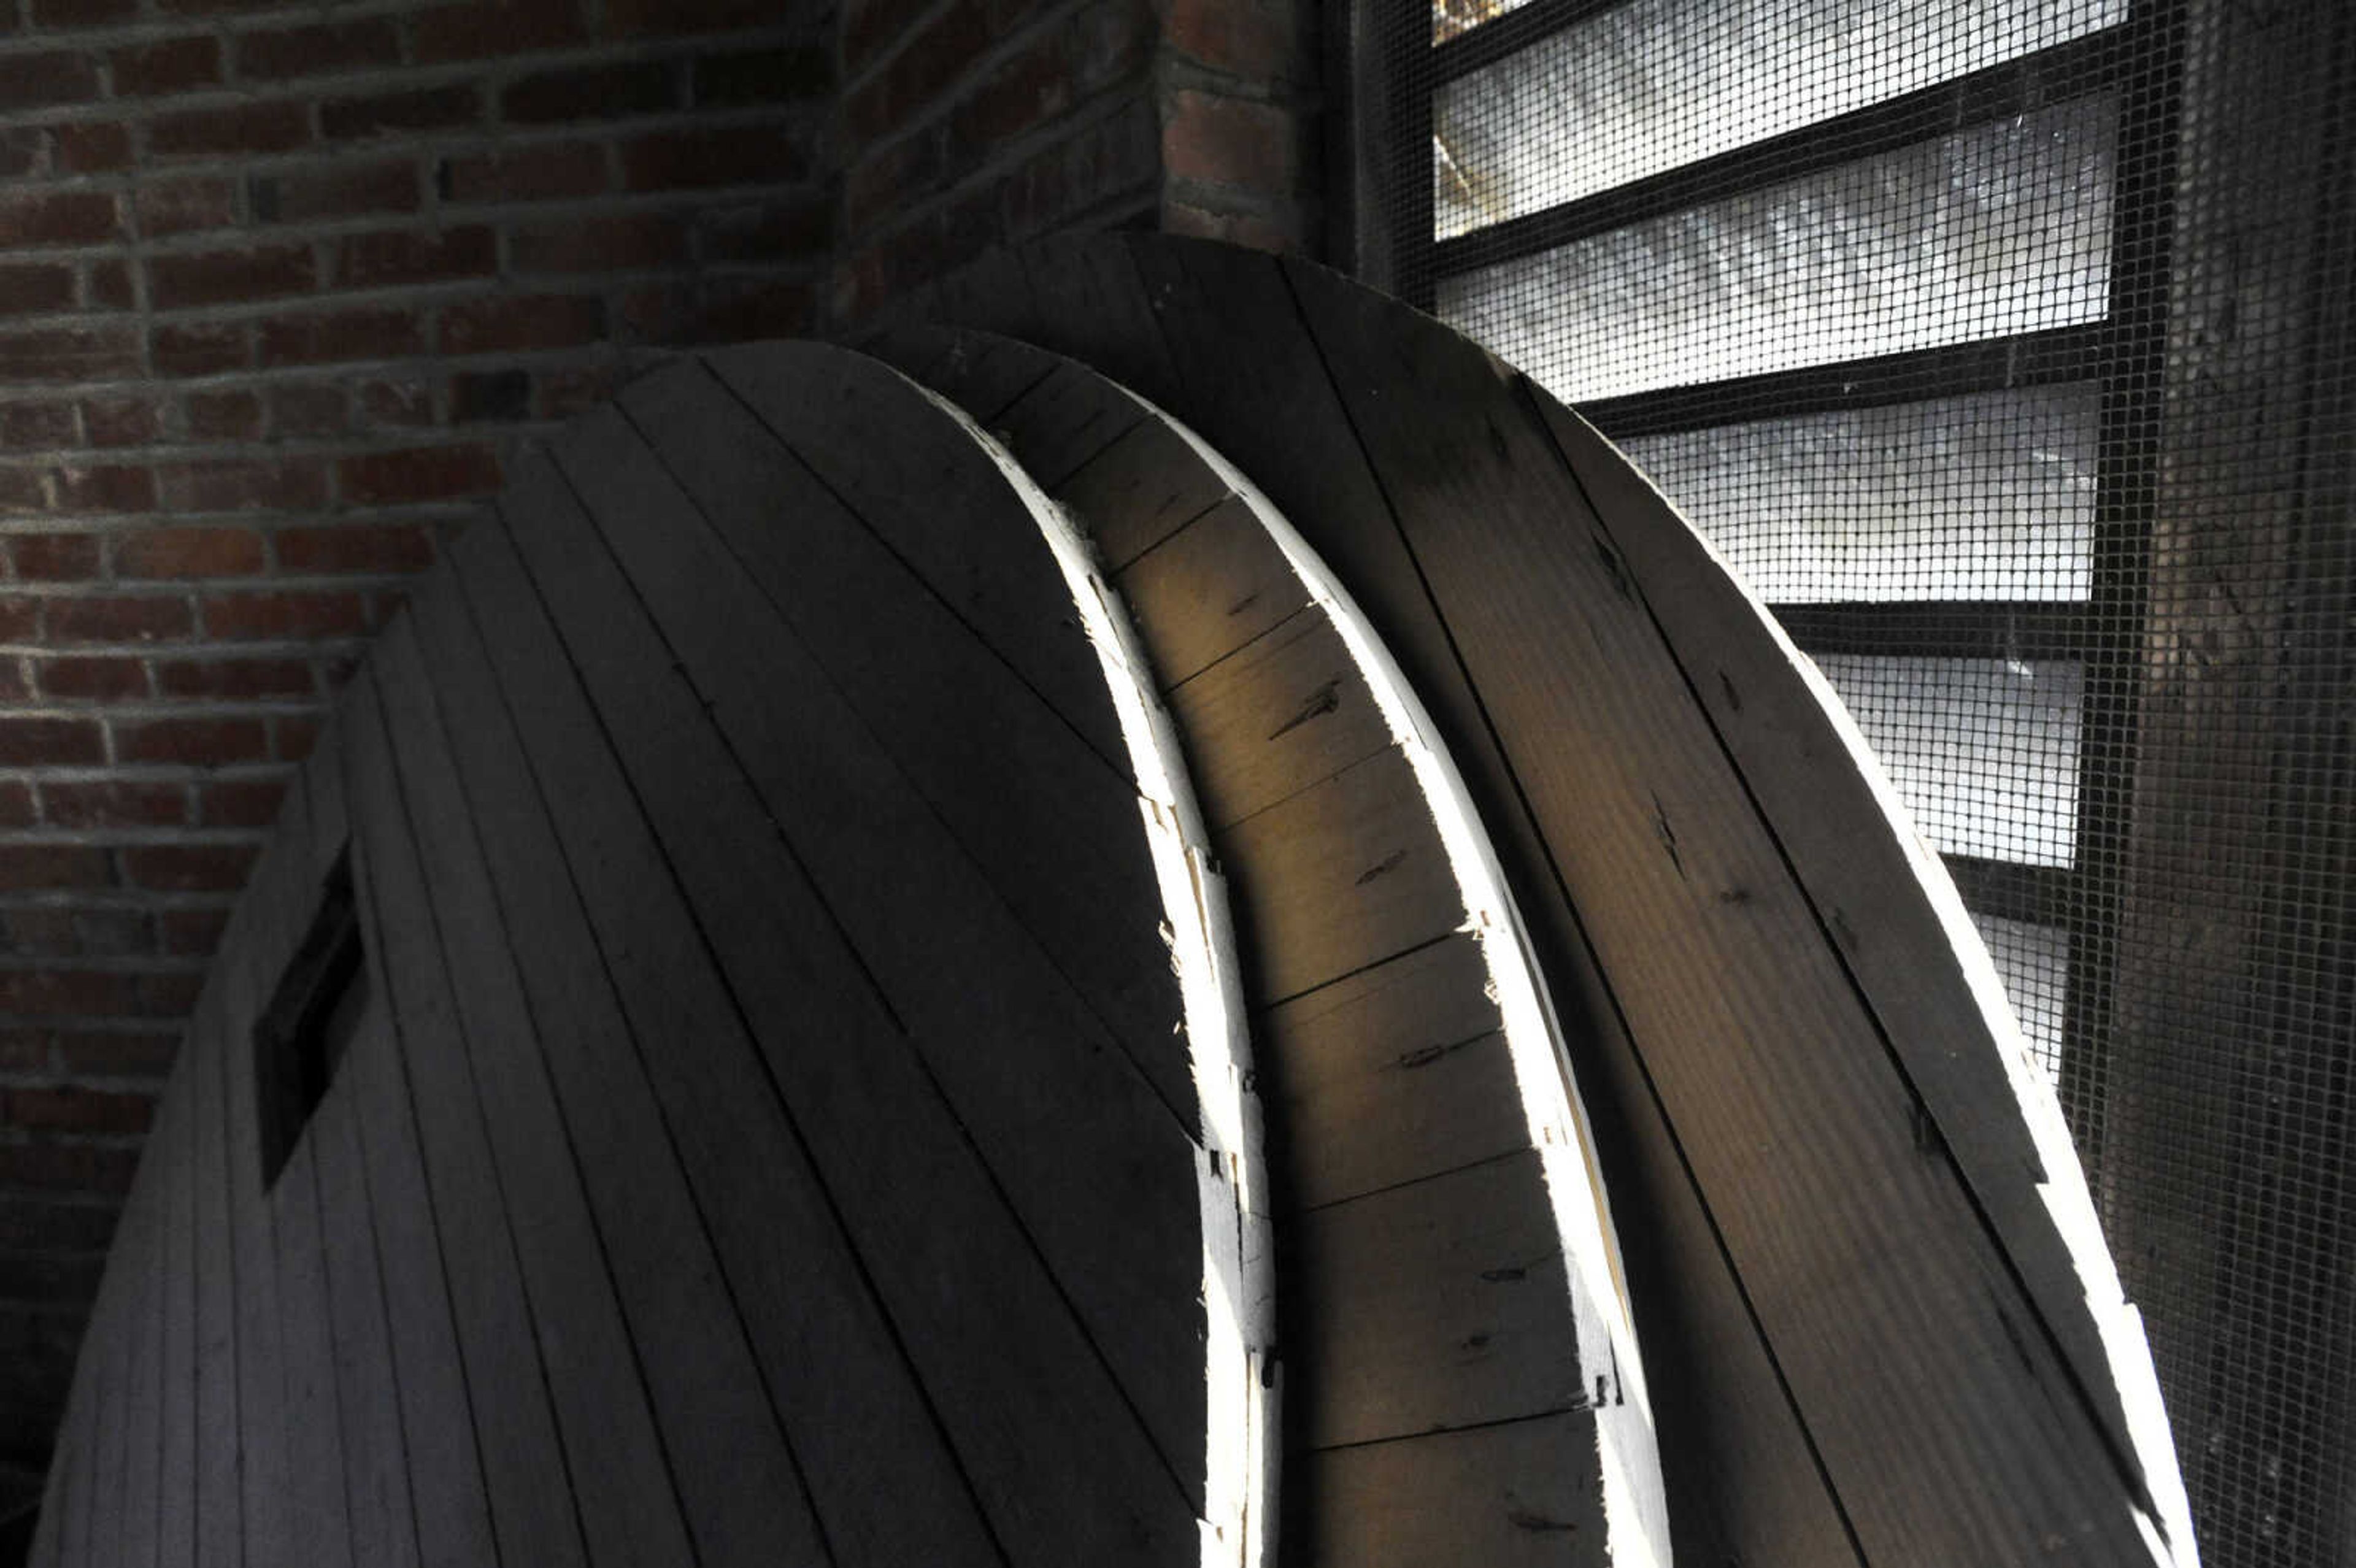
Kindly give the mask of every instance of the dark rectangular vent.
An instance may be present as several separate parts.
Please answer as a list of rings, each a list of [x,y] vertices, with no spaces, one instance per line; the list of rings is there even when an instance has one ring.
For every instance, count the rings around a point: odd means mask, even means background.
[[[369,1000],[369,987],[347,849],[339,854],[327,880],[309,927],[253,1029],[263,1186],[271,1189],[330,1084]]]

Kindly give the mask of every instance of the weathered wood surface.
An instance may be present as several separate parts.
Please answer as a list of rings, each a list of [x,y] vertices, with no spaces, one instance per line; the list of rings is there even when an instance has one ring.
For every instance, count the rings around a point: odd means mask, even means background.
[[[1597,1115],[1645,1335],[1682,1556],[1786,1562],[2035,1561],[2062,1542],[2086,1562],[2146,1562],[2147,1464],[2164,1503],[2173,1463],[2163,1448],[2133,1453],[2119,1389],[2150,1394],[2138,1346],[2105,1347],[2100,1266],[2093,1308],[2040,1182],[2076,1180],[2023,1112],[2001,1045],[1913,852],[1762,615],[1723,587],[1683,526],[1544,397],[1450,332],[1318,270],[1196,243],[1124,238],[1067,242],[940,293],[942,314],[1139,374],[1138,389],[1193,423],[1271,496],[1361,603],[1453,748],[1530,921],[1558,1002],[1585,1001],[1590,1028],[1577,1058]],[[1088,290],[1048,294],[1084,273]]]
[[[956,415],[875,365],[885,402],[848,409],[741,359],[688,381],[769,464],[689,463],[689,488],[618,412],[525,471],[501,517],[477,525],[371,655],[300,782],[212,974],[128,1210],[61,1436],[38,1561],[270,1564],[1197,1563],[1205,1560],[1205,1157],[1187,1039],[1126,734],[1032,505]],[[343,1062],[273,1183],[264,1189],[253,1023],[306,933],[333,866],[348,855],[368,990]],[[880,419],[907,423],[911,464],[854,450]],[[633,396],[648,432],[681,441],[659,384]]]
[[[873,348],[963,403],[1010,446],[1087,531],[1130,613],[1185,750],[1210,836],[1230,880],[1269,1110],[1288,1381],[1285,1488],[1312,1501],[1283,1511],[1284,1560],[1374,1564],[1428,1562],[1435,1541],[1512,1539],[1539,1517],[1458,1463],[1444,1434],[1490,1431],[1489,1455],[1508,1473],[1537,1472],[1575,1432],[1583,1434],[1590,1463],[1548,1493],[1547,1522],[1528,1561],[1590,1563],[1613,1553],[1585,1361],[1609,1366],[1575,1323],[1567,1253],[1500,1015],[1491,956],[1463,928],[1472,894],[1449,859],[1433,800],[1360,657],[1346,645],[1332,603],[1289,557],[1271,513],[1166,417],[1087,368],[989,336],[908,328],[877,338]],[[1351,1522],[1373,1448],[1387,1454],[1387,1474],[1417,1471],[1429,1452],[1443,1481],[1414,1489],[1423,1524],[1386,1536]],[[1372,1028],[1364,1003],[1384,994],[1395,1009]],[[1646,1556],[1633,1535],[1617,1541],[1617,1561]]]

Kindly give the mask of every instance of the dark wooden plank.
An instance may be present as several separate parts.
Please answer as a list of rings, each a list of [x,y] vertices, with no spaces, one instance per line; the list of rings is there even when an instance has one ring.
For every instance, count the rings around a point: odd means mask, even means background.
[[[438,769],[442,745],[455,772],[424,790],[425,816],[474,823],[474,845],[531,1012],[543,1061],[644,1371],[690,1528],[705,1560],[738,1561],[792,1543],[810,1561],[822,1556],[799,1474],[681,1165],[691,1158],[660,1113],[653,1085],[592,937],[484,658],[459,654],[473,643],[455,592],[435,592],[414,603],[419,636],[388,636],[377,656],[435,696],[441,741],[410,746]],[[707,1137],[708,1122],[687,1124],[690,1139]]]
[[[641,1362],[665,1352],[632,1335],[540,1050],[541,1041],[509,946],[508,932],[474,838],[411,625],[404,622],[381,638],[375,667],[391,755],[397,760],[411,827],[425,872],[477,1087],[517,1243],[592,1552],[633,1563],[685,1563],[693,1553],[671,1457],[659,1434]],[[806,1509],[769,1518],[773,1549],[794,1560],[815,1561],[823,1552]],[[799,1502],[798,1488],[788,1488],[782,1500]]]
[[[1126,774],[1128,757],[1095,654],[1079,630],[1067,589],[1031,513],[1015,498],[993,459],[952,419],[909,423],[902,439],[886,444],[870,437],[907,398],[908,382],[886,366],[822,344],[787,343],[718,351],[707,357],[713,370],[771,429],[794,432],[789,444],[829,488],[856,501],[861,518],[1085,738],[1108,766]],[[967,496],[971,501],[953,529],[943,526],[935,499],[941,496]]]
[[[1066,360],[999,413],[990,423],[1010,450],[1021,452],[1023,465],[1043,487],[1054,489],[1119,442],[1148,416],[1132,400],[1105,397],[1093,372]]]
[[[418,603],[427,656],[449,698],[467,784],[483,814],[501,887],[539,897],[529,930],[560,943],[549,963],[527,962],[527,974],[540,989],[611,984],[703,1211],[745,1329],[841,1563],[1002,1562],[916,1378],[769,1081],[600,726],[510,556],[496,583],[466,580],[466,603],[428,594]],[[467,668],[495,669],[504,697],[456,676]],[[478,630],[476,598],[491,592],[490,636]],[[578,912],[546,891],[570,887],[579,897]]]
[[[1481,1563],[1485,1568],[1572,1568],[1595,1562],[1605,1522],[1596,1515],[1598,1454],[1592,1417],[1573,1412],[1493,1427],[1443,1433],[1291,1456],[1287,1460],[1287,1508],[1302,1515],[1294,1535],[1300,1564],[1355,1568],[1396,1568],[1443,1563]]]
[[[1082,517],[1107,565],[1119,570],[1222,502],[1232,494],[1225,477],[1205,464],[1196,449],[1163,417],[1144,420],[1076,471],[1051,493]]]
[[[1486,995],[1489,971],[1475,937],[1460,933],[1358,973],[1258,1015],[1253,1024],[1272,1121],[1284,1134],[1270,1146],[1293,1206],[1307,1209],[1426,1178],[1528,1147],[1529,1131],[1495,1002]]]
[[[341,1421],[353,1568],[393,1568],[420,1562],[400,1403],[376,1238],[376,1218],[367,1188],[359,1123],[374,1110],[359,1100],[360,1081],[341,1073],[315,1113],[308,1137],[317,1187],[335,1383]],[[380,1052],[391,1050],[388,1013],[380,1001],[369,1007],[358,1029],[370,1038],[348,1048]]]
[[[1012,911],[1115,1039],[1182,1126],[1198,1121],[1187,1040],[1172,1030],[1183,1005],[1157,912],[1151,919],[1106,919],[1107,912],[1161,907],[1131,779],[1094,765],[1093,752],[860,520],[873,499],[863,488],[831,496],[809,485],[792,457],[711,378],[688,369],[641,383],[622,405],[655,443],[678,486],[664,482],[656,460],[618,415],[592,416],[559,450],[595,511],[627,525],[639,507],[666,508],[680,521],[650,536],[694,525],[685,489],[735,562],[713,571],[752,574],[771,609],[754,613],[789,626],[805,661],[821,668]],[[947,495],[932,503],[937,529],[951,539],[966,532],[969,506],[977,549],[996,545],[989,520],[1013,498],[993,474],[972,477],[997,493]],[[931,427],[944,419],[904,382],[896,409],[878,399],[873,413]],[[833,431],[779,432],[810,457]],[[1097,702],[1112,712],[1099,666]],[[1065,589],[1063,618],[1077,614]]]
[[[1572,1325],[1562,1245],[1542,1197],[1537,1154],[1527,1151],[1290,1217],[1284,1230],[1295,1289],[1317,1304],[1318,1335],[1292,1349],[1292,1445],[1317,1449],[1585,1408],[1589,1403]]]
[[[1181,357],[1166,379],[1131,383],[1194,425],[1255,479],[1348,586],[1433,716],[1497,845],[1565,1023],[1609,1179],[1644,1341],[1679,1555],[1698,1561],[1840,1562],[1857,1555],[1782,1383],[1576,919],[1547,868],[1542,847],[1417,572],[1394,531],[1363,526],[1386,507],[1277,267],[1217,248],[1129,241],[1135,293],[1178,324],[1160,339]],[[1125,316],[1071,314],[1038,327],[1042,344],[1100,362],[1124,349],[1104,340],[1127,330]],[[989,326],[1003,321],[982,298],[958,318]]]
[[[1941,1553],[2020,1562],[2055,1539],[2127,1562],[2144,1552],[2115,1456],[1981,1212],[1924,1125],[1917,1093],[1825,933],[1831,912],[1810,906],[1611,547],[1599,549],[1592,514],[1541,429],[1480,351],[1425,317],[1298,275],[1318,347],[1565,877],[1846,1509],[1869,1552],[1901,1561],[1938,1541]],[[1880,1366],[1942,1413],[1933,1424],[1854,1375],[1858,1364]],[[1982,1057],[1981,1115],[2019,1117],[1997,1059]],[[1822,1305],[1836,1291],[1847,1304],[1833,1328]],[[1724,1053],[1739,1048],[1747,1071],[1730,1081]],[[1958,1488],[1958,1466],[1985,1480]]]
[[[1154,398],[1173,383],[1173,347],[1165,343],[1151,310],[1139,288],[1136,270],[1123,248],[1094,236],[1075,234],[1050,237],[1016,251],[1016,260],[1038,309],[1033,320],[992,318],[991,324],[1010,335],[1046,346],[1052,331],[1085,328],[1104,348],[1088,362],[1114,381]],[[937,313],[948,319],[977,322],[980,318],[962,304]],[[975,290],[974,294],[990,293],[994,307],[1007,292]]]
[[[1206,820],[1215,831],[1228,828],[1392,747],[1394,737],[1346,645],[1323,611],[1303,611],[1166,694],[1172,715],[1188,739],[1194,786]],[[1141,615],[1158,615],[1170,607],[1155,597],[1140,600]]]
[[[318,1142],[316,1119],[295,1144],[265,1200],[273,1216],[275,1281],[290,1462],[290,1563],[336,1566],[353,1563],[341,1410],[338,1395],[316,1166]]]
[[[1232,495],[1121,568],[1113,581],[1125,598],[1135,606],[1140,633],[1163,689],[1177,687],[1303,610],[1311,602],[1308,590],[1246,498]],[[1088,503],[1100,510],[1080,512],[1088,522],[1114,502],[1108,497]]]
[[[529,469],[508,510],[574,662],[618,739],[618,748],[817,1160],[1001,1535],[1018,1562],[1156,1561],[1196,1552],[1194,1522],[1181,1490],[1083,1334],[852,954],[717,740],[621,576],[552,474],[535,480]],[[488,530],[463,540],[456,553],[471,579],[496,572],[484,605],[513,616],[529,602],[519,562]],[[833,760],[798,740],[783,747],[811,764]],[[746,725],[774,723],[766,693]],[[894,868],[870,873],[888,887]]]
[[[1251,1000],[1256,1008],[1278,1003],[1446,935],[1464,920],[1464,907],[1432,817],[1408,761],[1395,747],[1387,749],[1226,828],[1222,848]]]
[[[197,1470],[194,1555],[198,1568],[240,1568],[244,1560],[243,1510],[239,1475],[240,1435],[237,1328],[240,1296],[232,1212],[239,1186],[231,1168],[225,1074],[241,1058],[225,1027],[221,987],[217,976],[200,999],[188,1036],[194,1050],[188,1094],[194,1137],[190,1181],[196,1199],[195,1294],[197,1339],[194,1374]]]
[[[161,1290],[159,1482],[155,1568],[190,1568],[194,1559],[197,1505],[198,1426],[196,1366],[197,1186],[202,1178],[196,1160],[198,1136],[195,1083],[204,1076],[212,1040],[196,1037],[193,1028],[182,1040],[181,1059],[166,1088],[168,1112],[159,1117],[149,1147],[160,1140],[166,1177],[166,1243],[159,1261]]]
[[[1057,368],[1057,358],[1028,344],[997,335],[960,332],[925,324],[900,327],[858,344],[861,350],[896,367],[905,375],[948,396],[986,428],[991,428],[998,416]]]
[[[344,775],[356,852],[369,869],[365,931],[380,947],[447,1279],[500,1559],[565,1564],[586,1561],[569,1466],[551,1406],[546,1372],[478,1104],[468,1074],[465,1045],[435,937],[423,872],[409,837],[369,683],[357,682],[344,703]]]

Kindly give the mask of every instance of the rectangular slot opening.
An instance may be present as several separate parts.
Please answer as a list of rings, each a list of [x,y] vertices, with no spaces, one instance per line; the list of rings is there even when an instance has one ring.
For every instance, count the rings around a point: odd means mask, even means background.
[[[332,1082],[369,997],[348,848],[336,858],[305,935],[253,1029],[262,1183],[271,1189]]]

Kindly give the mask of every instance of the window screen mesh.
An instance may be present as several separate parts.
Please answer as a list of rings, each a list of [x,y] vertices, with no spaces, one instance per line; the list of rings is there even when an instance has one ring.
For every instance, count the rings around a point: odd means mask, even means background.
[[[2356,1564],[2356,1227],[2351,1226],[2351,1084],[2356,1051],[2356,5],[2337,0],[1362,0],[1368,48],[1361,270],[1502,352],[1616,439],[1751,581],[1844,698],[1959,886],[2077,1135],[2130,1291],[2146,1312],[2209,1564]]]

